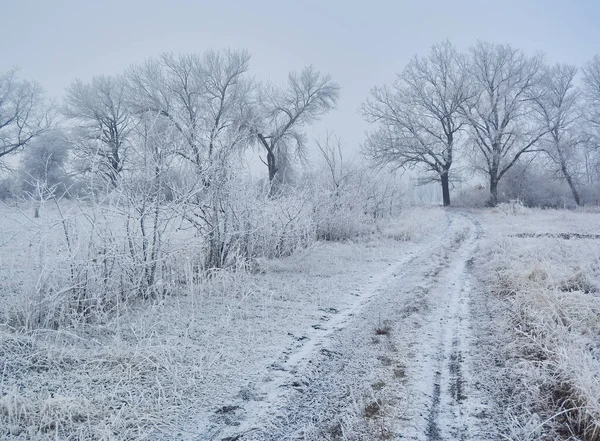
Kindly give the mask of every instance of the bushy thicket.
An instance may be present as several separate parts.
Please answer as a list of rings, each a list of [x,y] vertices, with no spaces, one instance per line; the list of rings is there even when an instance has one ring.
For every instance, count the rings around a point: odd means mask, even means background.
[[[507,172],[499,186],[498,197],[498,202],[503,203],[518,200],[528,207],[553,208],[574,208],[578,205],[574,201],[570,188],[561,176],[529,161],[520,161]],[[485,185],[464,185],[459,188],[455,200],[457,205],[484,207],[488,204],[489,197]],[[600,182],[583,181],[577,185],[583,206],[598,206],[600,202]]]
[[[560,175],[531,163],[521,162],[514,166],[506,175],[504,181],[499,188],[504,202],[517,199],[523,202],[526,206],[548,208],[575,208],[576,204],[568,185]],[[600,197],[600,184],[582,182],[579,186],[582,203],[586,205],[597,205]]]
[[[202,54],[165,54],[129,68],[122,75],[94,77],[88,84],[77,80],[67,89],[61,112],[68,122],[66,133],[48,132],[25,145],[19,173],[0,188],[2,196],[16,195],[30,207],[14,221],[27,231],[23,238],[34,251],[26,266],[27,277],[14,273],[1,288],[6,320],[19,329],[58,328],[64,325],[99,321],[139,301],[159,299],[178,291],[179,284],[210,278],[217,272],[253,268],[255,260],[285,257],[320,240],[348,240],[374,231],[377,220],[399,211],[397,186],[386,174],[342,161],[342,148],[322,150],[324,163],[308,174],[293,170],[298,158],[305,158],[307,141],[303,130],[335,107],[340,86],[311,66],[289,74],[284,87],[258,83],[249,74],[250,54],[242,51],[208,51]],[[251,178],[245,159],[257,147],[266,157],[268,182]]]
[[[203,201],[198,194],[184,198],[177,183],[188,178],[184,176],[154,184],[137,175],[100,199],[96,196],[73,200],[59,199],[53,194],[21,204],[21,213],[12,210],[14,226],[22,231],[16,241],[29,244],[31,255],[24,268],[13,274],[4,274],[7,279],[1,288],[5,306],[2,310],[4,322],[21,329],[50,328],[54,329],[79,323],[97,322],[143,300],[162,298],[177,292],[190,276],[183,273],[183,268],[192,268],[196,280],[209,277],[217,270],[252,270],[259,258],[267,259],[285,257],[320,240],[348,240],[375,231],[378,220],[398,214],[401,207],[397,184],[389,181],[385,186],[373,170],[356,168],[356,173],[333,191],[318,172],[308,176],[297,187],[289,187],[275,198],[263,181],[254,182],[241,171],[219,186],[218,192],[207,190]],[[34,210],[40,218],[32,216]]]

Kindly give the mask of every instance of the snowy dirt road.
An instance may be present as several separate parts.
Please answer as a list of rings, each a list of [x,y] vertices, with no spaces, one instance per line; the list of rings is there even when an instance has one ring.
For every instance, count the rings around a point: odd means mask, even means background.
[[[483,232],[479,223],[472,214],[447,210],[446,225],[441,234],[423,243],[416,251],[373,276],[368,286],[362,287],[353,304],[344,311],[330,311],[324,324],[310,330],[284,351],[270,367],[265,384],[249,398],[236,400],[220,409],[220,423],[198,438],[221,440],[308,440],[339,439],[374,440],[380,439],[443,440],[492,440],[493,426],[487,419],[486,404],[489,400],[479,388],[472,361],[477,348],[475,340],[477,321],[470,318],[477,298],[472,291],[473,257]]]

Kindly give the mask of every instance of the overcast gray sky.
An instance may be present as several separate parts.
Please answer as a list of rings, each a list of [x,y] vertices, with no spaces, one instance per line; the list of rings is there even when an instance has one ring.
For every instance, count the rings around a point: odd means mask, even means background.
[[[250,1],[86,0],[0,0],[3,42],[0,48],[0,72],[17,65],[21,70],[21,77],[38,81],[51,96],[60,98],[65,87],[77,78],[87,81],[94,75],[119,73],[129,65],[164,52],[201,52],[210,48],[247,48],[252,55],[251,68],[256,78],[284,82],[287,72],[312,64],[319,70],[330,73],[342,88],[338,110],[329,115],[310,132],[313,137],[330,129],[342,137],[349,150],[356,148],[364,136],[366,125],[356,111],[373,86],[390,82],[415,53],[426,54],[431,45],[448,38],[460,49],[466,49],[478,39],[511,44],[530,53],[540,50],[546,52],[548,61],[581,64],[600,51],[600,2],[596,0],[578,1],[505,0],[387,1],[292,1],[254,0]]]

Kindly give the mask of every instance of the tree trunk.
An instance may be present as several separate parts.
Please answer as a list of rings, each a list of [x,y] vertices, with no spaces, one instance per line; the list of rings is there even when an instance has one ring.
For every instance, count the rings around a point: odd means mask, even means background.
[[[570,188],[575,201],[577,205],[577,206],[581,206],[581,200],[578,191],[574,182],[566,167],[567,166],[563,164],[562,169],[563,174]]]
[[[277,169],[275,160],[274,149],[275,146],[267,140],[263,134],[259,133],[257,135],[259,139],[265,148],[267,152],[267,164],[269,176],[269,181],[272,182],[275,178],[276,172],[277,174]]]
[[[488,204],[489,206],[493,207],[497,205],[498,203],[498,181],[496,177],[494,176],[490,176],[490,198]]]
[[[447,171],[440,175],[442,176],[441,177],[442,192],[443,200],[443,207],[447,207],[451,205],[450,201],[449,184],[449,175]]]
[[[556,140],[556,148],[558,155],[559,162],[561,171],[563,176],[566,180],[569,186],[577,206],[581,206],[581,200],[576,186],[573,180],[572,176],[569,172],[566,159],[564,154],[560,147],[558,140]]]
[[[266,164],[268,168],[268,172],[270,187],[269,194],[272,198],[276,194],[277,190],[276,186],[277,184],[275,178],[278,170],[276,164],[276,159],[274,153],[274,144],[268,142],[266,138],[260,133],[256,134],[265,148],[267,152],[266,160],[267,159]]]
[[[274,154],[272,150],[267,151],[267,162],[269,177],[269,181],[272,182],[275,178],[276,172],[277,174],[277,169],[275,163],[275,158]]]

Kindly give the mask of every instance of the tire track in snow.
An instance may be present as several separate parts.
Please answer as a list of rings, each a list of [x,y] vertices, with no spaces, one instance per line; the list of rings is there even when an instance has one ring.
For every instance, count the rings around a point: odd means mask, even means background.
[[[468,240],[464,240],[456,255],[448,273],[444,275],[444,279],[449,287],[447,296],[443,296],[447,306],[442,313],[439,321],[445,324],[439,328],[437,348],[434,365],[435,371],[425,433],[426,441],[459,440],[481,440],[482,435],[478,429],[478,423],[474,415],[483,407],[482,400],[474,390],[469,390],[468,377],[468,364],[466,360],[469,356],[471,336],[469,301],[471,294],[470,270],[473,266],[473,254],[477,245],[477,240],[482,236],[483,231],[478,221],[471,216],[460,212],[463,217],[471,222],[472,226]]]
[[[475,422],[472,417],[479,406],[468,381],[469,323],[469,304],[470,284],[468,275],[472,254],[483,231],[471,215],[450,210],[447,214],[445,230],[439,237],[423,246],[417,254],[408,256],[391,269],[376,276],[368,288],[364,289],[352,307],[333,316],[325,329],[286,355],[271,373],[270,389],[256,407],[246,409],[244,421],[235,422],[240,426],[223,428],[204,439],[233,440],[266,440],[377,439],[369,434],[348,436],[352,418],[367,418],[357,406],[357,391],[371,380],[369,371],[394,373],[398,395],[407,394],[410,402],[405,412],[398,409],[399,403],[391,403],[389,439],[410,439],[424,441],[485,439],[475,437]],[[394,321],[395,327],[388,339],[393,352],[381,357],[370,341],[373,337],[373,328],[364,325],[375,323],[382,315]],[[405,365],[394,358],[408,353]],[[377,413],[383,404],[375,400],[376,406],[368,408]],[[328,428],[330,417],[338,418]],[[310,427],[312,436],[305,430]]]
[[[250,411],[250,415],[244,421],[235,423],[236,428],[224,427],[206,436],[206,439],[225,441],[260,440],[271,439],[276,440],[289,438],[266,435],[261,427],[263,423],[274,415],[280,413],[280,408],[286,406],[285,402],[289,399],[291,393],[296,392],[306,385],[306,380],[302,380],[303,373],[317,363],[316,359],[340,354],[326,348],[335,334],[342,332],[353,326],[355,319],[361,315],[374,299],[381,295],[381,289],[390,285],[407,267],[411,267],[421,261],[424,256],[428,256],[440,250],[442,242],[452,229],[454,222],[454,217],[446,213],[446,223],[440,235],[425,243],[420,249],[405,256],[391,267],[373,276],[369,284],[361,288],[352,305],[335,315],[327,321],[325,328],[321,326],[314,328],[319,334],[312,333],[311,337],[290,353],[284,353],[283,359],[273,363],[268,390],[263,396],[261,401],[268,405],[260,405]]]

